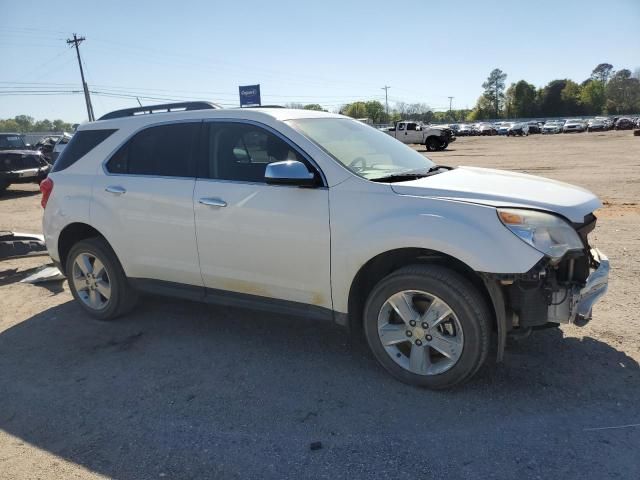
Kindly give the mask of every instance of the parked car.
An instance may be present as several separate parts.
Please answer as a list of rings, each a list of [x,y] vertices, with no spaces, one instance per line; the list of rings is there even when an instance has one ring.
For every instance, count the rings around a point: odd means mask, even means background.
[[[0,133],[0,195],[12,184],[31,183],[38,183],[46,177],[50,170],[50,166],[46,161],[42,153],[36,150],[31,150],[29,145],[25,143],[22,135],[15,133]]]
[[[567,133],[584,132],[586,128],[584,121],[579,119],[574,119],[566,121],[563,127],[563,133]]]
[[[115,111],[80,127],[42,184],[43,228],[49,255],[67,277],[73,297],[86,313],[101,320],[112,320],[133,308],[139,291],[331,320],[364,334],[377,361],[395,377],[407,383],[432,388],[446,388],[469,380],[485,362],[495,333],[495,352],[501,360],[507,334],[572,322],[583,326],[591,317],[592,306],[607,290],[609,262],[588,240],[597,220],[592,213],[602,205],[598,198],[583,188],[529,175],[482,168],[440,166],[382,132],[344,116],[316,111],[267,108],[225,110],[201,102],[182,104],[182,112],[174,104]]]
[[[511,136],[523,136],[528,135],[529,129],[528,124],[520,122],[504,122],[498,130],[498,134],[502,135]]]
[[[564,122],[555,120],[556,121],[547,121],[544,125],[542,129],[542,134],[557,134],[562,133],[563,125],[564,127]]]
[[[634,123],[631,119],[626,117],[623,117],[618,119],[615,123],[615,130],[629,130],[634,128]]]
[[[532,134],[539,134],[541,133],[541,129],[539,124],[535,121],[530,121],[532,122],[528,122],[529,132],[527,133]]]
[[[384,130],[387,134],[406,144],[418,144],[425,145],[428,151],[437,151],[446,149],[449,144],[457,139],[451,129],[446,127],[434,127],[413,121],[401,121],[395,123],[394,127]]]
[[[511,122],[499,122],[498,126],[497,127],[497,131],[498,135],[507,135],[507,133],[512,124]]]
[[[53,164],[53,152],[55,145],[62,136],[56,135],[52,135],[50,136],[42,137],[34,146],[34,148],[42,153],[45,159],[48,163]]]
[[[478,134],[484,136],[492,136],[497,134],[497,130],[496,129],[492,124],[488,123],[482,123],[478,128]]]
[[[72,134],[65,133],[59,137],[54,146],[52,151],[51,158],[51,163],[55,162],[58,157],[72,138]]]
[[[592,119],[588,121],[587,128],[587,132],[601,131],[605,131],[608,129],[606,123],[602,120],[596,119]]]
[[[460,124],[456,135],[459,136],[470,136],[474,134],[472,125],[468,124]]]

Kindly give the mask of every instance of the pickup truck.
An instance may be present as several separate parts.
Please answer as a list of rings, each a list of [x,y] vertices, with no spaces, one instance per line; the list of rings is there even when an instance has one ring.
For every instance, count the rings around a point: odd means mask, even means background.
[[[425,145],[428,151],[438,151],[446,149],[449,144],[457,139],[449,127],[433,127],[413,121],[399,121],[394,124],[394,126],[383,130],[388,134],[400,141],[406,144],[418,144]]]

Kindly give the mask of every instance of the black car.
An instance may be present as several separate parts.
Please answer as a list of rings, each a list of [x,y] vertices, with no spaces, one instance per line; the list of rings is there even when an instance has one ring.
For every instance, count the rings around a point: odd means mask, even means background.
[[[615,125],[615,130],[630,130],[634,128],[634,122],[629,118],[627,118],[623,117],[616,120]]]
[[[533,121],[528,123],[529,127],[529,134],[540,134],[542,131],[540,126],[538,122]]]
[[[11,133],[0,133],[0,193],[3,193],[10,184],[25,183],[38,183],[44,179],[49,173],[51,166],[40,151],[28,149],[23,137],[19,134]]]

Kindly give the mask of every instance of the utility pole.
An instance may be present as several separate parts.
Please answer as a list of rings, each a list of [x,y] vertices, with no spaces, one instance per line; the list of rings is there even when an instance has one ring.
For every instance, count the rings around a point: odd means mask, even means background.
[[[79,51],[79,44],[86,39],[83,37],[78,37],[74,32],[73,39],[67,39],[66,43],[70,45],[73,44],[75,47],[80,70],[81,77],[84,93],[86,105],[88,116],[89,121],[94,121],[95,118],[88,88],[84,75],[81,59]]]
[[[385,86],[380,89],[386,90],[385,91],[385,100],[386,110],[387,118],[389,114],[388,101],[388,89],[392,87],[388,86],[385,85]]]
[[[452,113],[452,101],[454,97],[452,96],[447,97],[449,98],[450,102],[450,107],[449,112],[451,116]]]

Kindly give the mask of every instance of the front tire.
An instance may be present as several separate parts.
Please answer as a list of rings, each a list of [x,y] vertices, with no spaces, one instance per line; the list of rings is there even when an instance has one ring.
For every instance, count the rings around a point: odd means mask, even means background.
[[[102,238],[90,238],[77,242],[70,250],[65,267],[69,285],[74,298],[85,312],[97,319],[105,321],[114,319],[132,309],[137,299],[137,294],[129,284],[119,261],[108,243]]]
[[[440,149],[441,143],[437,138],[433,137],[429,137],[426,141],[425,143],[427,150],[431,152],[436,151]]]
[[[461,384],[470,379],[484,363],[489,349],[491,317],[485,300],[471,283],[459,274],[440,265],[413,265],[399,270],[382,279],[371,292],[366,302],[364,314],[364,329],[368,343],[375,357],[388,372],[404,383],[434,389],[445,389]]]

